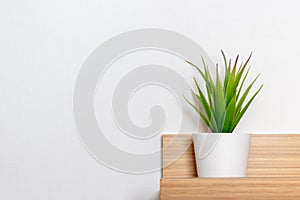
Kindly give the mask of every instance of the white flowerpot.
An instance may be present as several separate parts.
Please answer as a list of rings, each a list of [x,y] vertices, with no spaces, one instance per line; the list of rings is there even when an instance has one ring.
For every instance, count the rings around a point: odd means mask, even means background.
[[[198,177],[245,177],[247,173],[248,159],[251,135],[249,134],[227,133],[201,133],[194,135],[194,146]]]

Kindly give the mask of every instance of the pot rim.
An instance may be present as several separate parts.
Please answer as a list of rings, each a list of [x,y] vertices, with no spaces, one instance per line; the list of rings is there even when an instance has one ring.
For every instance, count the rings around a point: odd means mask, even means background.
[[[246,132],[241,132],[225,133],[215,133],[207,132],[203,132],[201,133],[193,133],[193,135],[215,135],[213,136],[218,135],[226,136],[239,135],[251,135],[254,133]]]

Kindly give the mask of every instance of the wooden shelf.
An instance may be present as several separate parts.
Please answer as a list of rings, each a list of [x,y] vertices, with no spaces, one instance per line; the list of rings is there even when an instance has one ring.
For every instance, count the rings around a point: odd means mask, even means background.
[[[252,199],[259,200],[280,200],[278,199],[296,200],[300,199],[300,134],[274,134],[252,135],[249,158],[247,176],[246,178],[197,178],[196,166],[195,164],[194,151],[192,143],[192,135],[163,135],[162,139],[163,151],[163,165],[166,166],[162,169],[161,190],[161,200],[240,200],[248,200]]]

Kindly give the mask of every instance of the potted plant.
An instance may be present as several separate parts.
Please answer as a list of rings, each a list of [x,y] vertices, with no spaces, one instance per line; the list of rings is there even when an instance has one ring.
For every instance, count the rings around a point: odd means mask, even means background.
[[[240,120],[263,86],[262,84],[257,91],[247,100],[249,92],[259,76],[259,74],[246,88],[244,85],[250,69],[247,65],[251,57],[251,53],[245,63],[238,66],[238,55],[232,65],[231,59],[227,60],[223,51],[221,50],[225,66],[222,78],[219,72],[218,63],[216,66],[216,76],[214,81],[203,57],[202,60],[204,69],[202,71],[199,67],[188,61],[187,62],[196,68],[205,83],[205,90],[201,89],[195,77],[194,80],[197,90],[193,95],[197,102],[196,106],[184,97],[187,102],[193,107],[210,130],[209,133],[194,134],[194,145],[198,177],[245,177],[247,170],[249,149],[251,136],[250,134],[234,133],[233,132]]]

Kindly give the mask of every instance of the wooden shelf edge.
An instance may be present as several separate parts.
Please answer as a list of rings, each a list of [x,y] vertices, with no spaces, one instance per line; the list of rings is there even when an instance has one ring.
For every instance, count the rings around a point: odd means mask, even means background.
[[[183,178],[182,179],[170,178],[160,180],[161,188],[161,200],[184,200],[188,199],[207,200],[232,200],[259,199],[257,200],[268,199],[277,200],[286,199],[291,200],[300,199],[300,178],[250,178]]]

